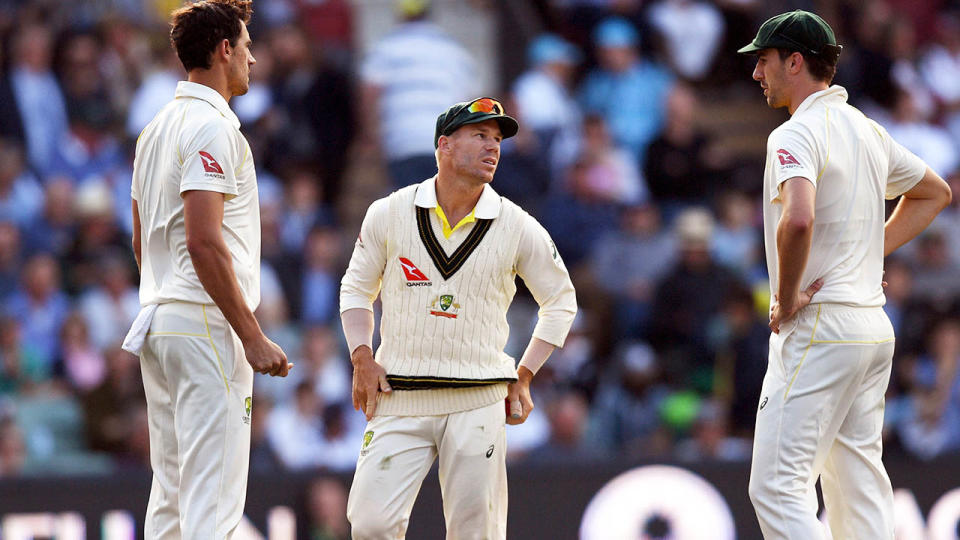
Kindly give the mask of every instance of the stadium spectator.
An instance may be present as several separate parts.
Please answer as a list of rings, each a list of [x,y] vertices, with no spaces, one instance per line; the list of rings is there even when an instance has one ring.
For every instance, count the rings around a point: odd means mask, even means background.
[[[54,154],[57,145],[67,128],[67,110],[62,91],[52,68],[52,51],[53,35],[50,27],[38,24],[27,24],[18,28],[12,39],[10,80],[15,102],[25,134],[26,152],[30,166],[43,175]]]
[[[27,227],[39,214],[43,205],[43,191],[36,177],[27,169],[22,150],[16,142],[10,139],[0,139],[0,215],[5,220],[9,220],[21,227]]]
[[[714,401],[708,400],[701,403],[692,430],[692,436],[680,441],[676,446],[674,457],[683,462],[724,461],[749,461],[752,451],[752,440],[730,436],[728,418],[722,406]]]
[[[324,203],[324,193],[322,193],[322,185],[316,175],[305,169],[301,169],[292,172],[287,181],[286,192],[286,202],[280,230],[280,236],[283,247],[288,253],[301,253],[304,249],[307,235],[313,227],[332,224],[333,219],[330,210]]]
[[[123,340],[126,331],[130,326],[140,310],[139,294],[132,281],[129,259],[119,253],[107,254],[97,261],[98,282],[79,297],[79,308],[89,329],[89,336],[93,345],[102,350]]]
[[[545,404],[550,425],[550,436],[547,442],[529,453],[529,458],[539,464],[564,463],[588,463],[598,461],[604,457],[603,449],[594,444],[593,440],[585,436],[588,428],[589,414],[589,404],[582,392],[572,389],[560,391]]]
[[[16,477],[22,473],[26,460],[26,447],[23,433],[12,418],[8,416],[2,416],[0,419],[0,478]]]
[[[960,321],[949,317],[938,322],[932,330],[927,351],[916,363],[912,379],[913,387],[907,402],[907,412],[899,427],[900,440],[911,454],[923,459],[930,459],[942,454],[960,449]]]
[[[904,91],[894,92],[894,106],[889,124],[885,126],[890,136],[899,141],[909,150],[925,161],[937,173],[946,178],[960,168],[960,146],[951,137],[949,132],[940,127],[925,121],[914,100],[913,94]]]
[[[649,323],[652,305],[656,292],[655,285],[674,264],[677,251],[675,237],[669,232],[663,230],[658,207],[649,203],[624,208],[618,229],[600,237],[596,243],[590,256],[593,281],[608,298],[612,307],[613,337],[623,339],[643,334]]]
[[[617,206],[604,195],[595,190],[589,177],[590,163],[585,159],[579,159],[568,169],[565,189],[550,196],[545,203],[543,209],[542,224],[549,230],[567,266],[573,270],[583,263],[589,252],[592,241],[615,229],[618,217]]]
[[[724,35],[725,23],[720,11],[714,3],[701,0],[658,0],[650,5],[647,12],[649,23],[660,35],[665,43],[665,49],[670,65],[674,72],[689,81],[699,81],[707,76]]]
[[[655,351],[648,344],[641,342],[628,343],[619,348],[617,362],[601,380],[591,414],[589,437],[598,447],[612,453],[641,457],[662,455],[666,450],[660,420],[660,409],[669,391],[663,384]]]
[[[296,269],[292,265],[284,270],[294,277],[290,279],[291,308],[303,323],[329,323],[338,313],[338,299],[337,294],[340,278],[343,274],[342,245],[338,231],[331,227],[319,226],[311,229],[306,238],[303,253],[302,265]]]
[[[76,191],[75,208],[77,219],[77,226],[72,245],[62,258],[65,267],[66,287],[68,292],[75,295],[83,292],[99,282],[100,261],[119,254],[127,254],[126,259],[131,266],[133,258],[130,248],[130,237],[120,229],[114,217],[114,207],[110,188],[104,181],[90,181],[79,186]]]
[[[914,294],[940,308],[946,308],[960,296],[960,267],[956,266],[951,259],[945,237],[947,233],[931,228],[918,238],[918,244],[915,256],[912,261],[914,274]]]
[[[52,177],[47,179],[45,187],[42,213],[36,216],[32,222],[23,230],[24,246],[28,253],[50,253],[60,258],[66,254],[74,242],[76,233],[76,212],[74,183],[71,179],[63,177]]]
[[[39,352],[34,345],[22,339],[21,325],[16,318],[0,314],[0,399],[8,397],[15,398],[19,396],[29,394],[48,378],[49,370],[43,362]]]
[[[718,197],[718,219],[712,242],[712,251],[717,262],[737,272],[743,280],[749,280],[753,271],[761,261],[762,249],[760,243],[761,239],[756,228],[758,210],[750,197],[741,191],[729,190]]]
[[[4,306],[10,295],[14,292],[19,277],[22,260],[21,237],[20,232],[16,225],[9,221],[0,220],[0,306]]]
[[[81,394],[84,413],[87,445],[91,450],[109,452],[119,456],[127,453],[131,436],[136,426],[130,422],[132,414],[139,410],[141,405],[145,401],[139,366],[138,358],[124,351],[117,344],[107,349],[105,353],[106,368],[105,377],[97,386]],[[148,464],[148,459],[141,463]]]
[[[928,88],[933,92],[941,107],[947,128],[951,133],[955,143],[960,147],[960,10],[942,12],[938,17],[936,27],[936,41],[927,52],[921,61],[921,72]]]
[[[467,50],[430,19],[430,2],[426,0],[409,0],[396,3],[400,23],[388,34],[375,44],[360,67],[361,88],[359,108],[363,146],[384,156],[393,189],[423,181],[437,173],[432,142],[436,119],[450,104],[477,98],[480,92],[476,63]]]
[[[598,25],[593,34],[599,60],[599,67],[589,72],[580,88],[580,100],[586,113],[598,113],[605,119],[614,141],[631,152],[637,162],[643,163],[647,147],[661,131],[664,119],[664,106],[673,84],[674,78],[667,70],[650,60],[642,59],[638,51],[639,34],[632,24],[623,18],[608,18]]]
[[[323,433],[322,404],[314,392],[310,381],[303,380],[296,385],[292,400],[288,403],[279,404],[270,411],[267,429],[267,437],[273,452],[277,455],[286,470],[304,470],[319,466],[324,458],[322,454],[324,447]]]
[[[666,123],[662,132],[651,142],[644,168],[646,181],[653,199],[661,208],[667,222],[671,223],[678,213],[687,207],[709,204],[718,183],[716,177],[721,161],[711,149],[711,143],[707,136],[697,128],[695,122],[699,107],[696,95],[690,87],[678,84],[665,99]]]
[[[169,96],[174,95],[178,81],[182,78],[182,67],[173,49],[164,43],[165,47],[156,53],[154,61],[145,71],[142,81],[134,93],[131,99],[126,119],[126,132],[129,138],[137,138],[143,129],[169,100]]]
[[[336,403],[324,407],[321,417],[323,426],[322,437],[322,447],[318,455],[318,467],[337,472],[352,471],[356,465],[357,459],[357,449],[361,446],[363,438],[363,424],[351,426],[348,411],[353,410],[342,403]]]
[[[714,352],[710,346],[707,331],[713,319],[721,311],[725,294],[739,283],[734,274],[718,264],[711,254],[711,242],[715,221],[709,212],[701,208],[692,208],[677,217],[675,228],[680,244],[678,262],[655,287],[656,293],[653,310],[656,315],[653,319],[649,339],[656,349],[664,367],[667,382],[687,388],[694,388],[702,392],[710,392],[712,387]]]
[[[74,311],[65,319],[60,331],[60,344],[59,357],[57,361],[57,371],[61,371],[68,384],[81,393],[89,391],[101,383],[106,374],[106,365],[100,348],[94,345],[91,341],[86,321],[81,313]]]
[[[279,128],[269,142],[269,151],[264,157],[266,166],[281,173],[292,165],[311,167],[321,179],[323,194],[335,198],[339,194],[341,178],[355,130],[355,112],[352,98],[353,82],[344,70],[311,51],[311,44],[302,30],[294,25],[273,29],[270,34],[270,45],[272,54],[275,102],[282,114],[278,115]]]
[[[507,109],[514,111],[524,129],[529,129],[536,135],[539,148],[548,155],[551,169],[558,170],[568,164],[569,158],[556,150],[578,141],[581,116],[580,107],[571,93],[571,89],[576,68],[582,59],[582,55],[577,47],[554,34],[545,33],[538,36],[529,44],[527,53],[529,69],[519,76],[513,84],[512,93],[516,106]],[[497,177],[502,180],[502,170]]]
[[[50,377],[53,373],[53,364],[59,344],[59,335],[60,327],[68,315],[69,307],[69,300],[60,287],[60,271],[55,260],[50,255],[40,254],[28,258],[21,275],[21,287],[11,297],[7,305],[7,312],[21,323],[22,339],[34,349],[38,357],[38,361],[45,376]]]
[[[306,504],[308,517],[306,525],[308,529],[305,537],[309,540],[348,540],[350,536],[350,525],[346,518],[347,492],[342,483],[332,478],[320,477],[310,483],[307,489]]]
[[[583,120],[582,145],[579,152],[579,159],[586,165],[585,178],[591,192],[599,199],[619,205],[643,203],[648,197],[647,187],[631,154],[619,147],[612,141],[606,124],[602,116],[590,114]]]
[[[757,405],[768,363],[768,344],[770,332],[765,319],[758,315],[753,294],[746,286],[735,286],[725,293],[721,310],[709,329],[710,348],[716,352],[714,364],[716,379],[714,386],[714,394],[729,411],[724,411],[725,421],[735,436],[751,438],[755,427]]]
[[[281,462],[271,446],[268,435],[268,423],[273,407],[272,399],[255,389],[251,412],[251,435],[250,470],[254,473],[266,474],[279,472],[283,469]]]

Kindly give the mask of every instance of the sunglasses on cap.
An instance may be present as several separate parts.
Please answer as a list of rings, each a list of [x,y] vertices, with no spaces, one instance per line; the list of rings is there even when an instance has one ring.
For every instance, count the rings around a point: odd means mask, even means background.
[[[468,112],[473,113],[481,113],[504,114],[502,105],[497,101],[491,98],[479,98],[470,103],[467,107]]]

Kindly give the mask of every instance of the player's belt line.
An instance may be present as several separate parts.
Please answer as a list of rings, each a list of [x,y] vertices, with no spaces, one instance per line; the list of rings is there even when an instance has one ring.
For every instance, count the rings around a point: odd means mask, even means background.
[[[810,349],[813,344],[818,324],[822,306],[818,305],[816,317],[810,340],[802,356],[799,364],[797,367],[785,392],[784,399],[785,403],[790,391],[804,363],[806,357]]]
[[[196,337],[205,338],[209,335],[205,334],[186,333],[178,332],[149,332],[145,335],[152,336],[173,336]]]
[[[895,341],[894,337],[880,340],[815,340],[811,342],[814,344],[879,344],[891,342]]]
[[[229,383],[228,383],[220,356],[212,338],[207,319],[205,305],[202,306],[205,328],[207,333],[206,335],[214,351],[220,371],[222,377],[228,394],[230,391]]]

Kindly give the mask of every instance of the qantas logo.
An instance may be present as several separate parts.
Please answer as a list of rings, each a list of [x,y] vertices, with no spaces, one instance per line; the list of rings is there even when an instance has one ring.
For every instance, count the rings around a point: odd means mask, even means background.
[[[204,167],[204,170],[209,173],[213,173],[222,175],[224,174],[223,170],[216,160],[208,153],[204,151],[199,151],[199,154]]]
[[[800,166],[799,162],[798,162],[794,156],[784,149],[778,149],[777,153],[781,166],[785,166],[790,165]]]
[[[407,282],[407,287],[422,286],[432,286],[430,279],[412,262],[408,259],[400,256],[399,261]]]

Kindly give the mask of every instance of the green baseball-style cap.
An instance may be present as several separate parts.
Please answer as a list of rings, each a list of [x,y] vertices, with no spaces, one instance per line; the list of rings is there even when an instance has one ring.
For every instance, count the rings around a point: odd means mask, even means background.
[[[518,122],[512,117],[505,115],[503,107],[498,100],[487,97],[483,97],[467,102],[461,102],[454,105],[438,116],[436,124],[434,141],[435,149],[438,145],[439,137],[443,135],[448,136],[464,125],[477,123],[492,119],[497,121],[504,139],[515,136],[519,128]]]
[[[843,46],[838,45],[833,31],[829,24],[816,14],[802,10],[795,10],[772,17],[763,23],[753,41],[737,51],[741,54],[756,54],[763,49],[772,48],[778,48],[796,51],[809,55],[819,56],[836,64]]]

